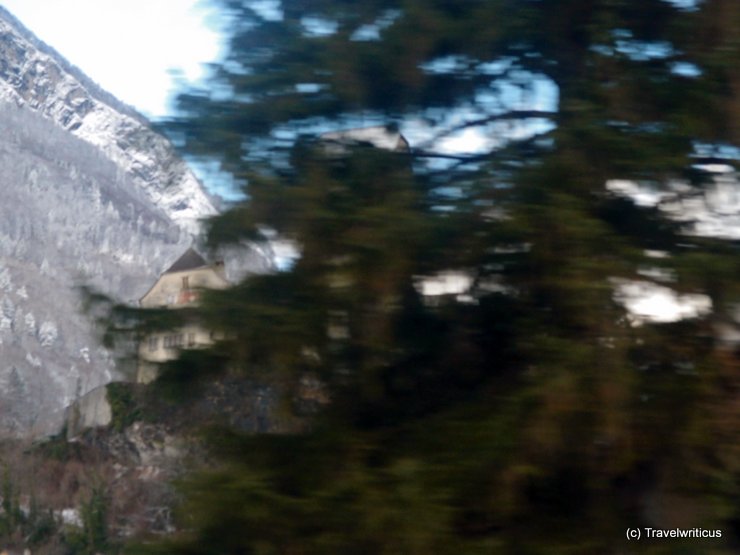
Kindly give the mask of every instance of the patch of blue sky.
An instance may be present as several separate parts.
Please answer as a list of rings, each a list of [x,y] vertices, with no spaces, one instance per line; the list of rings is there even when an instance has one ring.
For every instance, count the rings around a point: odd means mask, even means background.
[[[361,25],[358,29],[354,31],[350,38],[354,41],[376,41],[380,40],[380,29],[377,25],[371,24],[366,25]]]
[[[648,42],[619,40],[615,47],[606,45],[596,45],[591,47],[591,50],[603,56],[613,56],[617,53],[624,55],[634,61],[642,62],[658,59],[665,59],[678,54],[668,42]],[[702,71],[700,67],[694,63],[687,61],[675,61],[670,63],[670,71],[675,75],[690,78],[695,78],[702,75]]]
[[[702,75],[702,70],[695,64],[690,62],[684,61],[678,61],[671,64],[671,72],[676,75],[682,76],[683,77],[694,78],[698,77]]]
[[[323,37],[333,35],[338,30],[338,22],[329,19],[312,16],[306,16],[300,19],[305,35],[312,37]]]
[[[694,10],[698,9],[698,7],[702,0],[663,0],[666,2],[673,5],[677,8],[685,10]]]
[[[495,60],[484,62],[465,56],[455,55],[450,55],[437,58],[424,63],[420,66],[422,70],[429,74],[450,74],[454,73],[461,74],[468,72],[471,73],[495,76],[500,76],[512,69],[515,61],[514,57],[506,57]]]
[[[494,82],[491,91],[486,91],[479,94],[477,99],[479,103],[490,102],[491,93],[497,89],[497,94],[503,110],[534,110],[552,112],[557,111],[559,100],[559,89],[553,80],[544,75],[522,70],[516,70],[509,73],[507,78],[501,79]]]
[[[501,75],[510,69],[515,60],[514,58],[506,57],[494,61],[479,63],[476,69],[479,72],[488,75]]]
[[[281,0],[253,0],[247,5],[258,15],[266,21],[281,21],[284,16]]]
[[[228,203],[245,200],[247,196],[244,192],[243,184],[238,182],[232,174],[221,170],[219,163],[215,160],[199,159],[190,157],[186,157],[189,166],[200,181],[206,185],[209,193],[219,197]]]
[[[443,74],[462,73],[467,69],[471,69],[474,60],[464,56],[454,55],[450,55],[448,56],[440,57],[421,64],[420,68],[428,74]]]
[[[713,143],[697,142],[693,144],[696,156],[703,158],[717,158],[736,161],[740,161],[740,147],[734,145],[723,143]]]
[[[626,56],[633,61],[641,62],[675,57],[680,54],[669,41],[639,41],[632,38],[631,32],[621,29],[613,33],[616,40],[613,45],[592,45],[591,50],[605,56],[612,56],[619,54]],[[692,62],[682,60],[669,63],[672,74],[690,78],[699,77],[702,73],[701,68]]]
[[[237,60],[231,59],[225,59],[222,63],[224,69],[233,74],[240,75],[248,75],[253,74],[253,70],[247,67],[241,62]]]
[[[607,44],[593,45],[590,50],[605,56],[613,56],[617,54],[623,55],[634,61],[647,61],[659,59],[665,59],[679,54],[669,41],[646,41],[636,40],[630,30],[626,29],[615,29],[612,33],[614,41],[612,44]],[[685,69],[681,66],[680,70]]]
[[[521,70],[513,70],[505,77],[492,81],[490,88],[480,91],[470,104],[451,110],[431,110],[422,117],[410,119],[401,125],[401,130],[412,146],[423,150],[458,156],[474,156],[490,150],[500,148],[513,141],[524,140],[546,133],[555,128],[555,123],[548,117],[527,117],[497,120],[495,116],[511,112],[528,110],[557,113],[559,101],[559,91],[557,85],[544,75]],[[426,168],[439,172],[461,162],[458,158],[432,158],[426,162]],[[502,69],[506,63],[502,61],[495,70]],[[457,62],[449,61],[448,69]]]
[[[389,27],[401,16],[401,10],[387,10],[373,23],[360,26],[351,36],[351,40],[358,41],[373,41],[380,40],[381,32]]]
[[[647,61],[655,59],[663,59],[676,54],[676,52],[671,43],[666,41],[641,41],[629,39],[620,39],[616,41],[616,51],[627,56],[634,61]]]
[[[318,83],[299,83],[294,86],[297,93],[306,94],[316,93],[327,87],[326,86]]]

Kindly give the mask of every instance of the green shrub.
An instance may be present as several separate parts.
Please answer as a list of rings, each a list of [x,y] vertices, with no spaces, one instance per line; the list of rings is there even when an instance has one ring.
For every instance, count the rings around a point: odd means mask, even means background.
[[[107,399],[110,405],[112,414],[111,427],[115,431],[120,432],[141,418],[141,411],[134,394],[133,384],[129,384],[120,382],[114,382],[107,385]]]
[[[82,528],[68,527],[64,539],[69,555],[91,555],[110,551],[111,546],[109,540],[107,522],[107,516],[109,500],[103,488],[97,487],[92,490],[89,500],[83,503],[80,508],[80,515],[82,522]]]

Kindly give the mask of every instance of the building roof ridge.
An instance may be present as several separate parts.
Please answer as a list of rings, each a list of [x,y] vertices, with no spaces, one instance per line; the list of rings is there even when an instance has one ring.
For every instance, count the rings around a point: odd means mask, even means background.
[[[208,264],[204,258],[192,247],[190,247],[166,270],[163,272],[164,274],[184,271],[207,266]]]

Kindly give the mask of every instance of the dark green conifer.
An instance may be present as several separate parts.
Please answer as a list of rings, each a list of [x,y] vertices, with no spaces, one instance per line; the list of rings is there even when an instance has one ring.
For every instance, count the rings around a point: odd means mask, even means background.
[[[245,187],[248,198],[209,223],[211,245],[261,237],[265,225],[298,244],[300,256],[290,269],[204,296],[203,318],[227,338],[216,347],[226,367],[271,380],[289,397],[307,373],[318,375],[331,400],[305,432],[279,435],[220,435],[223,466],[190,480],[182,513],[183,534],[164,548],[177,552],[266,554],[593,553],[625,552],[627,527],[700,527],[723,530],[723,539],[682,542],[687,553],[727,552],[738,539],[738,458],[737,359],[718,342],[715,324],[728,321],[738,294],[738,248],[728,240],[691,235],[691,224],[673,218],[659,206],[645,207],[606,188],[608,180],[630,180],[681,199],[702,195],[712,176],[699,166],[709,158],[736,165],[738,130],[740,4],[735,1],[519,0],[284,0],[274,12],[249,2],[219,2],[230,18],[228,58],[215,68],[210,91],[192,91],[179,97],[183,116],[169,124],[191,154],[216,157]],[[639,272],[658,263],[645,252],[665,252],[660,262],[676,290],[710,296],[711,313],[672,324],[634,326],[614,294],[617,279],[647,279]],[[454,130],[475,129],[490,142],[473,154],[444,151],[437,140],[421,140],[407,153],[347,144],[337,157],[317,135],[367,123],[409,130],[411,121],[429,126],[428,138],[443,138]],[[464,296],[422,296],[421,278],[450,270],[466,271],[473,283]],[[533,92],[546,86],[558,94],[542,109],[543,94]],[[639,546],[657,553],[673,548],[658,543]]]

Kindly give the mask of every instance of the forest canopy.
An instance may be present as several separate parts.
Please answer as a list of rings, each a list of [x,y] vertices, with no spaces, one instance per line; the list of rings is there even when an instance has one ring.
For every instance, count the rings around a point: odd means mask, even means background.
[[[200,317],[225,337],[208,353],[186,356],[162,377],[175,381],[223,367],[272,384],[290,406],[308,377],[319,382],[326,398],[302,431],[252,435],[235,431],[217,436],[222,465],[187,482],[182,534],[161,548],[186,553],[624,553],[628,527],[721,529],[721,539],[675,540],[686,553],[729,552],[740,542],[740,380],[735,347],[720,331],[734,325],[740,265],[736,240],[704,233],[679,209],[707,196],[719,177],[735,179],[740,135],[740,4],[734,0],[677,1],[577,0],[284,0],[280,2],[217,1],[229,38],[226,58],[215,66],[207,89],[186,91],[179,98],[180,116],[166,126],[190,155],[214,158],[243,185],[246,198],[207,224],[210,246],[278,237],[294,244],[299,255],[284,269],[205,296]],[[616,293],[618,283],[649,282],[707,299],[708,309],[671,323],[635,322]],[[328,149],[322,134],[379,125],[386,137],[402,131],[411,149],[384,149],[364,140],[344,140],[339,154]],[[464,276],[465,289],[433,296],[425,294],[424,281],[451,273]],[[629,183],[658,199],[647,203],[608,184]],[[677,545],[663,541],[641,544],[646,552],[669,552]]]

